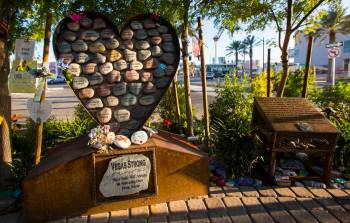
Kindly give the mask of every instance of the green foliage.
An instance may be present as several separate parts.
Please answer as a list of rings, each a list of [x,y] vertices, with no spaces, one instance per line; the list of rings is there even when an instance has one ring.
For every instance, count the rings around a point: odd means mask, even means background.
[[[251,91],[254,96],[258,96],[265,97],[267,96],[267,73],[266,71],[256,76],[251,80]],[[273,82],[274,78],[275,75],[273,70],[271,68],[270,77],[271,81],[270,86],[270,96],[274,95],[273,94],[274,88]]]

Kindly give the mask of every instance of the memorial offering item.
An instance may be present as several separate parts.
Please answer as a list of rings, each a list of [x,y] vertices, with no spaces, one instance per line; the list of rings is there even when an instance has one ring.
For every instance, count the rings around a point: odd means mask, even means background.
[[[109,125],[105,125],[103,126],[98,126],[97,128],[93,128],[88,135],[90,139],[88,143],[91,147],[97,150],[99,151],[97,152],[102,152],[107,150],[110,149],[110,145],[113,144],[116,137],[114,132],[110,132],[110,127]]]
[[[66,64],[67,69],[64,69],[65,79],[83,105],[94,119],[101,125],[110,125],[112,131],[119,135],[124,135],[129,137],[140,129],[156,107],[163,95],[167,90],[177,70],[179,62],[179,41],[175,32],[169,23],[162,18],[153,14],[147,14],[135,17],[128,21],[119,32],[114,24],[107,18],[97,13],[87,13],[83,12],[74,14],[63,19],[58,25],[54,35],[54,49],[56,57]],[[136,144],[142,144],[147,140],[144,134],[134,136]]]

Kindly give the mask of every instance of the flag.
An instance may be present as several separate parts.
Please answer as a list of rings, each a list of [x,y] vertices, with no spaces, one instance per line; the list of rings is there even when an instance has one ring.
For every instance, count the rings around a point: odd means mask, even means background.
[[[1,19],[0,24],[0,29],[1,33],[6,34],[8,31],[8,23],[6,19]]]
[[[199,43],[196,38],[192,37],[192,49],[194,57],[195,57],[199,59],[200,53],[200,48]]]

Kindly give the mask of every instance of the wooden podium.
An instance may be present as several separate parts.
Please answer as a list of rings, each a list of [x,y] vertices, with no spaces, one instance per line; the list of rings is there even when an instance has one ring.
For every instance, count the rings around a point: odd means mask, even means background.
[[[99,154],[87,146],[88,137],[84,136],[61,144],[51,151],[47,156],[26,178],[23,183],[24,198],[27,220],[29,222],[37,223],[69,217],[99,213],[177,200],[208,194],[209,161],[206,153],[202,152],[179,136],[161,130],[159,133],[151,137],[145,145],[132,145],[129,149],[123,150],[116,149],[107,153]],[[151,160],[152,168],[149,177],[148,189],[136,194],[106,198],[101,193],[98,187],[111,159],[130,154],[142,154]]]

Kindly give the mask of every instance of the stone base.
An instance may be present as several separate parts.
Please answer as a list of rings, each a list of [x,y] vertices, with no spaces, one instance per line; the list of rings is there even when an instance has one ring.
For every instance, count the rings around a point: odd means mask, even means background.
[[[197,148],[176,135],[161,131],[156,135],[150,138],[145,145],[133,145],[129,150],[114,150],[107,154],[97,154],[86,146],[88,137],[81,137],[61,144],[51,151],[47,156],[27,177],[23,183],[24,198],[27,221],[37,223],[81,215],[87,215],[136,207],[184,199],[208,194],[208,185],[209,163],[208,156]],[[145,193],[128,197],[104,199],[98,191],[99,181],[110,159],[125,154],[154,151],[154,162],[155,166],[151,189]]]

